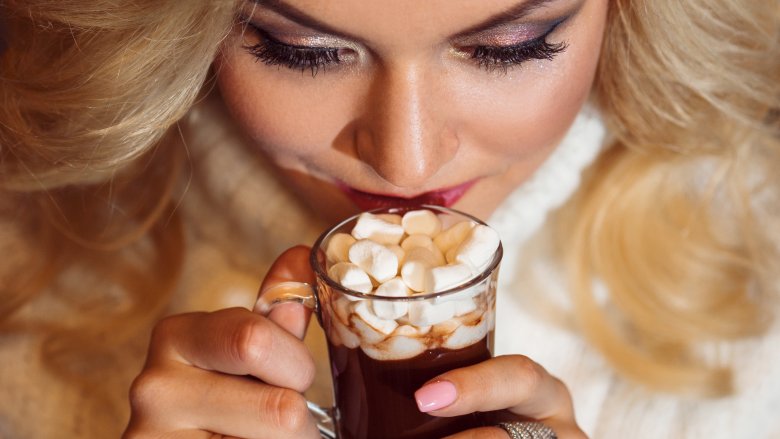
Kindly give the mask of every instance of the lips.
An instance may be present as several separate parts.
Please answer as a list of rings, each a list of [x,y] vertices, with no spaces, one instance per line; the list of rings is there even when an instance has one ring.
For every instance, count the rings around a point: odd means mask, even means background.
[[[362,210],[370,210],[379,208],[396,207],[410,207],[424,204],[450,207],[458,201],[474,184],[477,180],[472,180],[455,186],[425,193],[410,198],[406,198],[388,195],[371,193],[358,190],[341,183],[337,184],[341,190],[356,206]]]

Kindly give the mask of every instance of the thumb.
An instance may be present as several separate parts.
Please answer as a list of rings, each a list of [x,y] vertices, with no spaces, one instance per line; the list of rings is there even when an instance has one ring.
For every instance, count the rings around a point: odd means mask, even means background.
[[[270,288],[284,282],[304,282],[314,285],[315,276],[309,264],[310,248],[302,245],[290,248],[281,254],[271,266],[260,287],[259,297]],[[291,302],[278,305],[273,308],[268,317],[272,321],[300,339],[304,337],[312,311],[301,304]]]

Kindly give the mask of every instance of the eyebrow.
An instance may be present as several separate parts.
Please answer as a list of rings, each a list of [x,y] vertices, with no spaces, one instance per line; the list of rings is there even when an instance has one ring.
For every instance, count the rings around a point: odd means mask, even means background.
[[[313,30],[356,41],[360,41],[361,39],[340,31],[321,21],[307,14],[301,10],[282,0],[250,0],[252,3],[274,12]],[[526,16],[535,10],[543,7],[557,0],[526,0],[504,11],[494,15],[482,22],[463,31],[457,33],[454,37],[461,37],[478,33],[506,23],[520,19]]]
[[[461,37],[476,34],[507,23],[518,20],[528,15],[535,10],[542,8],[557,0],[528,0],[515,5],[504,11],[496,14],[488,18],[484,21],[456,34],[455,37]]]
[[[334,36],[361,42],[361,39],[338,30],[323,22],[307,14],[301,10],[281,0],[250,0],[255,4],[264,8],[272,11],[292,21],[316,31],[329,34]]]

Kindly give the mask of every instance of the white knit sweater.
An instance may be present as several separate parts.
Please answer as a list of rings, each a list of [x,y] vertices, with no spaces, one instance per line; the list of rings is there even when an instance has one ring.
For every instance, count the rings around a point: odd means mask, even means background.
[[[578,186],[580,173],[597,155],[604,131],[597,115],[585,109],[557,150],[526,184],[515,192],[493,216],[490,223],[497,228],[508,250],[501,268],[497,317],[497,354],[520,353],[534,359],[567,384],[572,394],[578,422],[591,438],[780,438],[780,326],[776,322],[764,338],[727,345],[710,347],[719,358],[733,360],[737,393],[727,398],[709,400],[650,393],[616,375],[600,355],[564,322],[551,322],[560,315],[546,313],[550,318],[544,319],[547,303],[564,310],[570,309],[569,297],[560,267],[546,256],[544,247],[548,231],[543,228],[546,213],[562,204]]]
[[[597,114],[584,110],[560,146],[528,182],[514,192],[488,221],[501,235],[506,253],[501,267],[498,304],[496,354],[521,353],[537,361],[569,386],[579,423],[592,438],[780,438],[780,353],[780,329],[776,324],[765,337],[720,348],[720,355],[730,355],[736,365],[738,394],[718,400],[700,400],[649,393],[615,375],[599,354],[569,325],[547,312],[550,304],[565,311],[570,305],[562,274],[556,262],[547,257],[545,219],[548,212],[564,203],[579,185],[579,175],[599,153],[605,132]],[[311,216],[270,174],[269,167],[246,150],[234,146],[241,142],[216,105],[205,105],[190,116],[197,123],[214,122],[217,127],[190,142],[194,177],[180,208],[197,213],[201,221],[188,230],[190,245],[182,283],[170,312],[252,305],[260,278],[274,257],[291,244],[311,242],[323,226],[312,221]],[[0,335],[0,438],[113,437],[121,431],[129,413],[125,403],[118,417],[107,416],[80,391],[51,377],[41,365],[38,336],[22,333]],[[142,342],[136,351],[128,353],[127,366],[105,385],[117,389],[114,395],[122,401],[131,378],[141,369],[144,347]],[[328,364],[320,333],[314,330],[307,340],[319,362],[319,374],[312,396],[322,401],[327,388]],[[56,321],[61,305],[42,298],[27,305],[22,313]],[[257,253],[251,261],[244,260],[229,251],[236,231]],[[246,265],[261,263],[248,273]],[[87,418],[98,419],[91,424],[83,421]]]

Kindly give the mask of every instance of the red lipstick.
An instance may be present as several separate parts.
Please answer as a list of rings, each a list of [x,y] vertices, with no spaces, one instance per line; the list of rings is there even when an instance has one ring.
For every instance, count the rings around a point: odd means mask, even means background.
[[[338,183],[338,186],[356,206],[362,210],[369,210],[388,207],[408,207],[425,204],[450,207],[458,201],[477,180],[472,180],[456,186],[428,192],[409,198],[398,197],[390,195],[371,193],[358,190],[348,186],[342,183]]]

